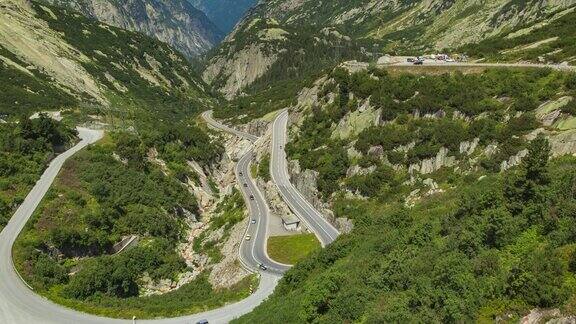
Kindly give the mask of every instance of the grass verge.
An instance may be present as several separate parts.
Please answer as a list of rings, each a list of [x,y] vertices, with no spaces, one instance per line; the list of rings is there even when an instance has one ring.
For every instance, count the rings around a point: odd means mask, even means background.
[[[270,237],[268,240],[267,248],[269,256],[274,260],[286,264],[294,264],[305,257],[313,251],[322,247],[314,234],[299,234],[301,235],[285,236],[280,236]]]

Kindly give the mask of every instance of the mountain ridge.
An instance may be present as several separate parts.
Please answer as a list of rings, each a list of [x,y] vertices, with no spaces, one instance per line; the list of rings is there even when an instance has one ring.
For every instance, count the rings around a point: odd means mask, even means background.
[[[141,32],[165,42],[171,45],[189,58],[195,57],[203,54],[219,43],[224,35],[204,13],[193,6],[187,0],[173,0],[168,2],[152,0],[129,0],[125,1],[103,0],[43,0],[46,2],[55,5],[67,7],[74,9],[89,17],[123,29]]]
[[[286,65],[280,71],[287,73],[291,70],[302,70],[305,63],[286,64],[298,51],[307,52],[300,60],[315,61],[317,67],[329,67],[344,59],[369,60],[385,53],[415,55],[455,48],[493,36],[521,25],[533,23],[560,10],[576,5],[576,0],[532,1],[521,2],[505,0],[494,0],[486,2],[459,0],[447,2],[434,0],[412,2],[406,1],[361,0],[342,2],[318,3],[313,1],[274,0],[260,3],[253,8],[213,53],[206,65],[203,78],[230,99],[242,94],[246,89],[250,89],[257,80],[270,73],[277,65]],[[303,33],[315,38],[316,42],[301,42]]]

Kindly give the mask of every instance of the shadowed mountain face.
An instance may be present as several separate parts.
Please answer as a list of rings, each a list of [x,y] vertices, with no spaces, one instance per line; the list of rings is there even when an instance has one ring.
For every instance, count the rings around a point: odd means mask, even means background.
[[[218,27],[218,28],[226,33],[232,30],[238,21],[240,20],[247,10],[258,2],[257,0],[189,0],[195,7],[203,11]]]
[[[156,0],[128,0],[124,1],[110,0],[45,0],[46,2],[61,6],[66,6],[78,11],[87,16],[117,27],[129,30],[141,32],[149,36],[156,38],[169,44],[190,58],[204,53],[219,43],[223,36],[222,32],[208,19],[204,13],[197,9],[185,0],[160,1]]]

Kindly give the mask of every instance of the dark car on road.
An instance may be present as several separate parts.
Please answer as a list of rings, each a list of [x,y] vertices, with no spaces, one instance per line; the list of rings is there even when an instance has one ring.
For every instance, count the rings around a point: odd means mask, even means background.
[[[414,58],[407,58],[407,62],[410,63],[412,63],[416,61],[416,59]]]
[[[250,195],[250,200],[254,200],[255,199],[253,195]]]
[[[244,183],[244,187],[247,188],[248,186],[248,184],[246,183]]]
[[[196,323],[197,324],[209,324],[208,320],[201,320]]]
[[[412,64],[417,65],[423,65],[424,62],[421,60],[417,60],[419,61],[416,61]]]
[[[267,268],[264,264],[260,263],[262,264],[259,264],[259,268],[262,270],[266,271],[267,269]]]

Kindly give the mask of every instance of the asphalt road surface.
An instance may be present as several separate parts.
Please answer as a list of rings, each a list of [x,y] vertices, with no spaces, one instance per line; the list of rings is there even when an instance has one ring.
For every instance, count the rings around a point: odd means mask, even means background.
[[[217,121],[213,117],[213,113],[210,109],[210,111],[205,111],[202,115],[203,119],[212,127],[218,130],[227,132],[235,135],[244,139],[246,139],[252,142],[255,142],[260,138],[256,136],[245,132],[243,132],[227,126]]]
[[[133,323],[133,320],[117,320],[81,313],[53,303],[46,299],[34,293],[21,279],[13,267],[11,250],[14,242],[50,187],[64,163],[67,159],[85,147],[99,140],[102,136],[101,132],[79,128],[79,135],[82,140],[77,145],[54,159],[0,235],[0,324],[74,324]],[[205,319],[211,323],[227,323],[233,319],[250,312],[272,293],[277,284],[279,276],[263,272],[260,277],[260,284],[256,292],[244,300],[214,310],[183,317],[168,319],[141,321],[137,319],[137,323],[164,324],[192,324]],[[130,318],[130,313],[125,315]]]
[[[320,241],[323,247],[333,242],[340,234],[338,230],[323,217],[321,213],[314,208],[302,195],[294,186],[290,181],[290,177],[288,173],[288,166],[287,157],[284,149],[287,142],[287,134],[288,112],[289,111],[285,110],[279,114],[274,122],[273,126],[272,149],[270,166],[272,179],[276,184],[283,199],[294,213],[314,232]]]

